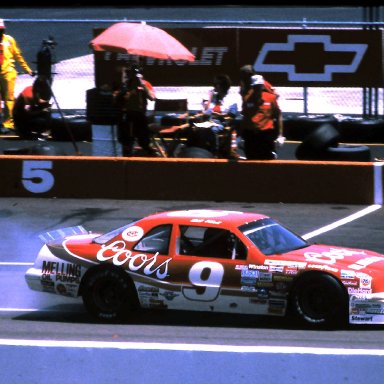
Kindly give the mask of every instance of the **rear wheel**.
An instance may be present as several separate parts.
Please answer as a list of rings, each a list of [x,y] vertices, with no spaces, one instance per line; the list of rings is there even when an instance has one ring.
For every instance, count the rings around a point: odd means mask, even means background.
[[[301,322],[309,325],[329,327],[339,327],[347,323],[348,305],[348,296],[343,286],[332,276],[325,274],[314,274],[310,273],[299,278],[293,289],[290,302],[294,316]]]
[[[109,267],[98,268],[92,271],[85,278],[82,289],[82,296],[84,304],[88,312],[92,314],[96,319],[108,322],[114,322],[127,319],[130,312],[138,307],[138,302],[133,283],[127,273],[114,267]]]

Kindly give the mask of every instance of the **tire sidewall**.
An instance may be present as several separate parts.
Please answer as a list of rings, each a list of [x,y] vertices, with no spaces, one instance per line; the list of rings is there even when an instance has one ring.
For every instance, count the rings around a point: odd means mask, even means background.
[[[105,267],[103,268],[98,268],[88,274],[85,279],[83,284],[82,291],[83,301],[86,308],[96,319],[108,322],[114,322],[124,320],[126,319],[131,310],[135,308],[134,296],[132,290],[132,283],[129,277],[125,272],[114,267]],[[114,285],[114,290],[119,293],[119,302],[117,306],[113,308],[101,307],[101,300],[99,293],[100,283],[101,285],[110,284]]]
[[[293,315],[300,323],[311,326],[337,328],[347,323],[348,296],[344,288],[333,276],[326,274],[310,273],[299,278],[292,289],[290,304]],[[321,300],[325,300],[330,303],[330,307],[325,314],[316,313],[316,310],[309,304],[310,298],[316,297]]]

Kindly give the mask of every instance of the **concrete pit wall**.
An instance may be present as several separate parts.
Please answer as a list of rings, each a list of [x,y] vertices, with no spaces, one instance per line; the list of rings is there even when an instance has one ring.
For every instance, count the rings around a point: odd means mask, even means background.
[[[303,161],[232,161],[220,159],[186,159],[132,158],[73,156],[27,156],[5,155],[0,157],[0,197],[38,197],[167,200],[223,201],[256,202],[370,204],[381,204],[383,199],[383,180],[382,163],[359,162]]]

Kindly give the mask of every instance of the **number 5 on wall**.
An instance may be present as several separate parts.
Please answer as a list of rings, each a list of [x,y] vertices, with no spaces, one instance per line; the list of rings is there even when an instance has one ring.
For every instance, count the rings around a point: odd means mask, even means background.
[[[53,187],[54,183],[54,179],[53,175],[50,171],[53,167],[52,161],[43,161],[38,160],[34,161],[23,161],[22,174],[22,183],[25,189],[33,193],[43,193],[49,191]]]

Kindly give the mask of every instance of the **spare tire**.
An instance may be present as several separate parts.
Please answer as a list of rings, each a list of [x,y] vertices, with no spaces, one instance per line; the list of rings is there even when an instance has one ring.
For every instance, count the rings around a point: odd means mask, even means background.
[[[51,120],[50,127],[52,140],[59,141],[72,141],[72,139],[75,141],[85,141],[92,142],[92,130],[91,123],[87,121],[85,117],[71,116],[64,116],[64,120],[61,116],[57,117],[53,117]]]
[[[330,146],[336,147],[339,141],[340,135],[339,131],[330,124],[323,124],[305,139],[297,148],[295,153],[297,159],[302,160],[322,160],[324,156],[324,150]]]
[[[214,157],[213,153],[205,149],[198,147],[186,147],[182,148],[178,155],[178,157],[183,158],[214,158]]]
[[[371,162],[371,151],[369,147],[364,145],[353,145],[341,144],[336,147],[331,147],[327,148],[325,154],[326,160],[335,161],[348,161],[367,162]]]
[[[332,115],[303,115],[299,116],[290,116],[284,117],[284,136],[289,140],[295,140],[302,141],[312,133],[323,124],[337,124],[337,119]]]
[[[45,142],[42,142],[29,147],[15,148],[10,148],[3,151],[4,154],[13,155],[31,155],[60,156],[64,156],[66,155],[65,151],[50,144]]]
[[[36,155],[57,156],[62,156],[66,155],[65,151],[63,149],[59,148],[56,147],[51,144],[47,143],[38,143],[30,148],[30,154],[32,155]]]
[[[340,132],[341,136],[343,142],[366,143],[371,143],[384,142],[384,120],[378,119],[346,118],[338,123],[338,128]]]

